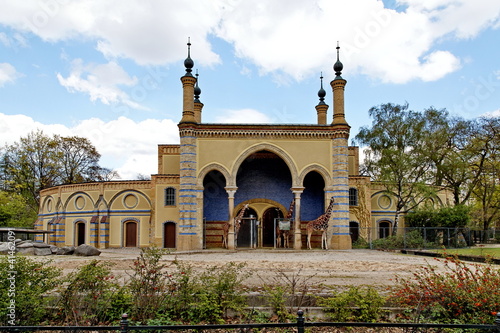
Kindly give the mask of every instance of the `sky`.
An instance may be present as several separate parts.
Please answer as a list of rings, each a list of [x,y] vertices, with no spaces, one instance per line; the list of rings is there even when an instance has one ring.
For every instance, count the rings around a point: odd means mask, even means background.
[[[321,74],[327,95],[325,101],[330,107],[328,119],[332,119],[332,94],[329,82],[335,78],[333,68],[337,55],[337,41],[340,46],[340,59],[344,66],[342,76],[347,82],[345,93],[345,111],[353,139],[360,127],[372,125],[368,112],[371,107],[386,103],[409,103],[410,109],[420,111],[430,107],[447,109],[451,115],[470,119],[482,116],[500,116],[500,0],[490,0],[166,0],[0,0],[0,147],[14,143],[32,131],[41,130],[48,135],[79,136],[89,138],[101,155],[100,165],[117,171],[124,180],[157,173],[157,145],[179,143],[177,125],[182,115],[182,86],[179,78],[185,74],[183,62],[187,55],[187,41],[191,42],[191,57],[199,74],[200,100],[204,104],[202,121],[206,123],[246,123],[313,124],[317,122],[316,109]]]

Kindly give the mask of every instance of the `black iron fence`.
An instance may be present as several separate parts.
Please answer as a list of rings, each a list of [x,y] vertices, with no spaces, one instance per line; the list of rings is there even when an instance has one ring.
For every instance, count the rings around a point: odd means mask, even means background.
[[[376,329],[400,328],[406,332],[409,331],[413,332],[429,330],[438,331],[454,329],[461,332],[464,330],[486,331],[500,332],[500,311],[498,314],[494,325],[468,324],[448,324],[426,323],[378,323],[356,322],[305,322],[303,310],[298,310],[297,315],[297,321],[290,323],[263,323],[208,325],[182,325],[142,326],[134,326],[130,325],[127,315],[123,315],[119,326],[0,326],[0,332],[4,333],[17,332],[71,332],[75,333],[84,332],[118,332],[122,333],[135,332],[158,332],[178,331],[201,332],[250,332],[253,330],[260,330],[264,332],[269,332],[269,329],[291,329],[295,332],[300,333],[304,333],[306,329],[315,327],[317,332],[322,328],[364,328],[368,331],[372,332]],[[356,329],[356,333],[361,331]],[[316,331],[308,329],[312,332]]]

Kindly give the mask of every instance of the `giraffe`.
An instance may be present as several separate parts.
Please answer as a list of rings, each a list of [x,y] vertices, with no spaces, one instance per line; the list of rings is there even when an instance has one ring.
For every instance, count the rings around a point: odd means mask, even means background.
[[[235,240],[235,244],[237,241],[237,237],[240,227],[243,216],[249,205],[247,204],[246,203],[239,213],[234,219],[234,226]],[[226,222],[223,226],[223,247],[228,248],[228,234],[230,226],[230,222]]]
[[[284,240],[283,244],[283,247],[287,248],[289,246],[289,242],[290,230],[281,230],[277,224],[276,229],[276,238],[277,236],[276,243],[276,247],[280,247],[280,242],[282,235]],[[290,204],[290,206],[287,214],[285,218],[286,219],[291,219],[293,215],[295,204],[295,197]]]
[[[332,197],[330,201],[329,205],[325,213],[316,219],[307,223],[306,231],[307,229],[307,248],[311,250],[311,244],[310,242],[312,234],[314,230],[321,231],[322,233],[321,248],[328,249],[327,236],[328,223],[333,209],[334,197]]]

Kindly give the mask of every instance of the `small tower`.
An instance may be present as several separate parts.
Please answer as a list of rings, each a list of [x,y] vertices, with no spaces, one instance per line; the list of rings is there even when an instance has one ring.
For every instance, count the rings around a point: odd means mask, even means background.
[[[202,239],[203,227],[200,216],[201,213],[200,196],[202,192],[197,188],[197,140],[196,133],[197,121],[195,118],[195,103],[194,98],[196,78],[191,74],[194,63],[190,56],[190,42],[188,42],[188,56],[184,62],[186,73],[181,79],[183,86],[183,109],[182,118],[179,124],[180,146],[179,151],[180,155],[179,190],[178,200],[179,212],[179,221],[177,235],[177,250],[197,250],[203,247]]]
[[[340,76],[343,66],[339,59],[339,47],[337,43],[337,60],[333,67],[336,77],[331,83],[333,91],[334,111],[332,126],[335,133],[332,142],[332,183],[333,187],[330,191],[335,200],[331,218],[329,224],[331,227],[328,232],[331,233],[330,243],[332,249],[351,249],[352,247],[349,226],[349,200],[348,143],[350,128],[345,119],[344,110],[344,88],[347,82]]]
[[[326,95],[326,91],[323,88],[323,79],[322,72],[320,78],[321,83],[321,87],[319,91],[318,92],[318,96],[320,101],[316,107],[317,113],[318,125],[326,125],[327,123],[327,111],[329,107],[324,101]]]
[[[198,84],[199,78],[198,80],[199,75],[197,70],[196,75],[196,84],[194,88],[194,116],[195,120],[197,123],[201,123],[202,107],[203,109],[204,104],[200,102],[199,98],[201,93],[201,90]]]
[[[194,89],[196,78],[191,74],[194,63],[190,56],[190,48],[191,44],[188,40],[188,55],[184,62],[186,73],[181,79],[183,87],[183,111],[182,116],[181,123],[188,122],[196,122],[194,115],[194,102],[193,98],[194,94]]]
[[[347,124],[345,119],[344,106],[344,92],[347,81],[341,77],[341,72],[343,68],[343,64],[339,61],[339,45],[337,42],[337,60],[333,67],[336,76],[334,80],[330,82],[333,92],[333,103],[334,101],[333,110],[333,120],[332,124]]]

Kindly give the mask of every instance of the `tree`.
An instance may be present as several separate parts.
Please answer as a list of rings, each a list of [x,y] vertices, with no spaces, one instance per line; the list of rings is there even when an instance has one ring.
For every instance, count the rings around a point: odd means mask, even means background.
[[[365,161],[365,167],[374,181],[380,181],[388,192],[396,197],[396,209],[394,223],[394,230],[396,230],[400,214],[409,211],[427,198],[434,194],[434,188],[427,184],[432,178],[432,164],[426,153],[425,119],[420,113],[410,110],[408,104],[400,105],[389,103],[370,108],[369,114],[373,119],[371,127],[362,127],[355,139],[361,144],[367,146],[367,157]]]
[[[487,157],[483,145],[478,143],[476,138],[480,136],[481,128],[477,120],[466,120],[456,117],[451,118],[446,110],[438,110],[431,108],[424,111],[425,122],[426,122],[424,129],[426,140],[427,154],[432,161],[435,174],[435,185],[440,186],[445,185],[453,191],[454,205],[466,204],[468,201],[473,191],[478,185],[479,179],[484,170],[484,162]]]
[[[39,207],[39,193],[43,189],[62,184],[108,180],[118,177],[116,172],[100,167],[98,163],[100,155],[88,139],[79,137],[63,137],[56,135],[49,137],[39,130],[29,133],[26,137],[22,137],[19,142],[3,147],[0,159],[0,180],[2,189],[11,193],[18,193],[24,198],[31,211],[36,214]]]
[[[478,172],[477,170],[481,170],[477,179],[477,183],[472,192],[476,210],[476,214],[481,222],[483,230],[490,228],[500,215],[500,118],[482,118],[478,119],[479,129],[478,135],[472,141],[481,153],[476,156],[476,159],[471,161],[471,168],[472,172]]]
[[[19,194],[15,193],[11,193],[4,191],[0,191],[0,227],[32,227],[33,223],[36,219],[37,215],[33,211],[29,209],[28,205],[24,197]]]

